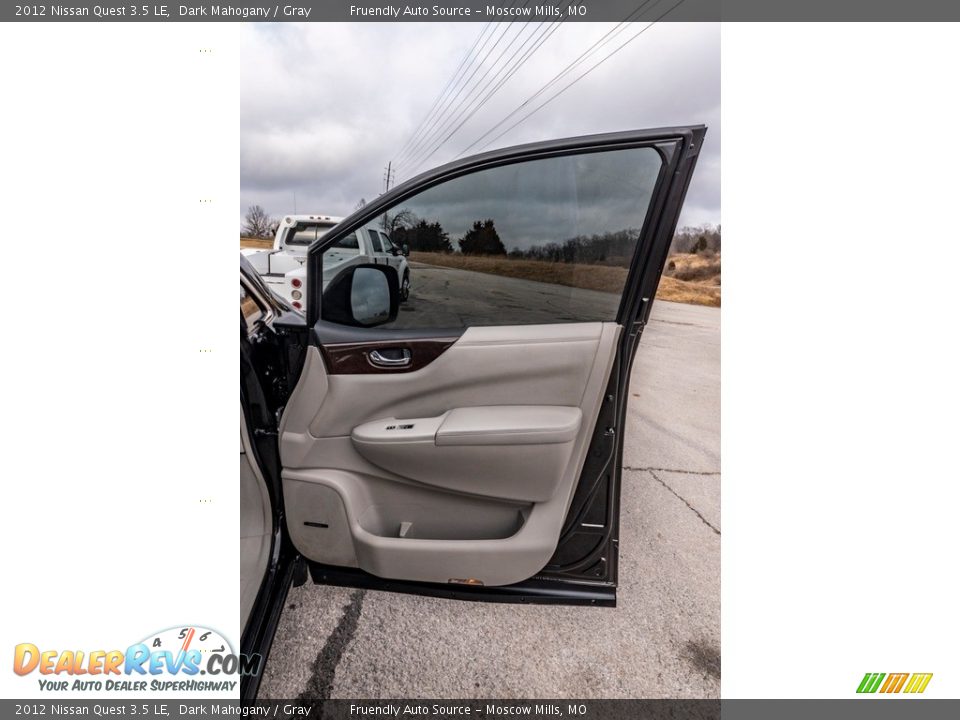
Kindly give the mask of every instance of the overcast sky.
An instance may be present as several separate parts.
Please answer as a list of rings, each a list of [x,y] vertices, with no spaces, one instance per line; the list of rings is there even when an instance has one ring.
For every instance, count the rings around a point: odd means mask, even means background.
[[[297,212],[349,215],[360,198],[372,199],[382,192],[385,167],[414,133],[479,36],[486,60],[451,106],[462,106],[439,122],[437,137],[399,166],[399,180],[453,159],[616,25],[597,23],[563,23],[501,88],[430,157],[423,157],[464,118],[466,113],[498,83],[481,90],[518,48],[531,48],[548,26],[519,24],[491,26],[479,23],[243,24],[241,48],[241,218],[249,205],[260,204],[274,216]],[[504,135],[486,149],[567,136],[670,125],[703,123],[710,127],[680,224],[720,223],[720,44],[718,24],[658,23],[534,115]],[[642,22],[627,28],[467,154],[478,152],[485,143],[645,27]],[[469,88],[479,80],[479,89],[471,95]]]

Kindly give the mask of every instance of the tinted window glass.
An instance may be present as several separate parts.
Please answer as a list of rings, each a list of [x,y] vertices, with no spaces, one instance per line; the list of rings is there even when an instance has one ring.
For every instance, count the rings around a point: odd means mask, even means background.
[[[335,243],[331,248],[355,250],[359,250],[359,243],[355,233],[350,233],[350,234],[342,238]]]
[[[524,324],[614,320],[661,165],[660,153],[650,147],[533,160],[480,171],[432,187],[390,209],[385,219],[394,245],[409,245],[411,292],[392,327],[405,328]]]
[[[284,241],[286,245],[299,245],[308,246],[317,239],[324,236],[329,230],[335,226],[335,223],[299,223],[287,231]]]
[[[382,244],[379,236],[376,230],[368,229],[367,232],[368,232],[373,251],[376,252],[383,252]]]

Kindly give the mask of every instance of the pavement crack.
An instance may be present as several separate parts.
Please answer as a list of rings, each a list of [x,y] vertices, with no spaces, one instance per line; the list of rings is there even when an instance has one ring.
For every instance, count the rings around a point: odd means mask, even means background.
[[[337,667],[347,647],[353,638],[356,631],[361,613],[365,590],[359,589],[351,593],[349,605],[344,606],[344,613],[319,652],[311,668],[312,673],[298,699],[299,701],[326,700],[330,698]]]
[[[623,466],[622,470],[654,472],[668,472],[691,475],[708,476],[718,476],[722,474],[718,471],[698,471],[672,468],[652,467],[643,467]]]
[[[658,482],[676,497],[680,500],[692,511],[700,518],[702,522],[712,529],[717,535],[721,535],[721,531],[712,524],[695,508],[684,498],[680,495],[658,476],[654,470],[648,469],[649,474]]]

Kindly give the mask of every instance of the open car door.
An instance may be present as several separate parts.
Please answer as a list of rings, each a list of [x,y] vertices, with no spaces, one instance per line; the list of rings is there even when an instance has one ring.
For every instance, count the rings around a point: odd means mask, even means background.
[[[282,413],[278,435],[286,529],[316,582],[482,600],[615,605],[622,434],[632,361],[653,300],[705,128],[683,127],[574,138],[500,150],[450,164],[402,184],[345,220],[309,248],[307,289],[307,344],[299,379]],[[397,303],[398,279],[383,265],[355,265],[323,286],[324,250],[371,222],[379,222],[397,247],[409,246],[412,293],[404,305]]]

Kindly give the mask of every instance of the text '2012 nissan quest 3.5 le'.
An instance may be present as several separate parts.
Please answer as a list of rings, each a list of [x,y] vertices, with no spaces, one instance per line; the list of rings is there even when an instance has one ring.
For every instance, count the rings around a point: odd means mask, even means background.
[[[622,432],[631,366],[656,290],[706,128],[695,126],[580,137],[497,150],[440,167],[400,185],[345,219],[310,246],[306,263],[306,317],[273,294],[241,257],[241,605],[244,652],[267,654],[288,587],[308,581],[484,601],[614,606],[616,598]],[[325,250],[375,221],[391,233],[391,242],[409,247],[413,294],[401,305],[397,272],[387,264],[358,263],[323,283]],[[243,684],[244,697],[255,695],[259,678],[252,676]]]

